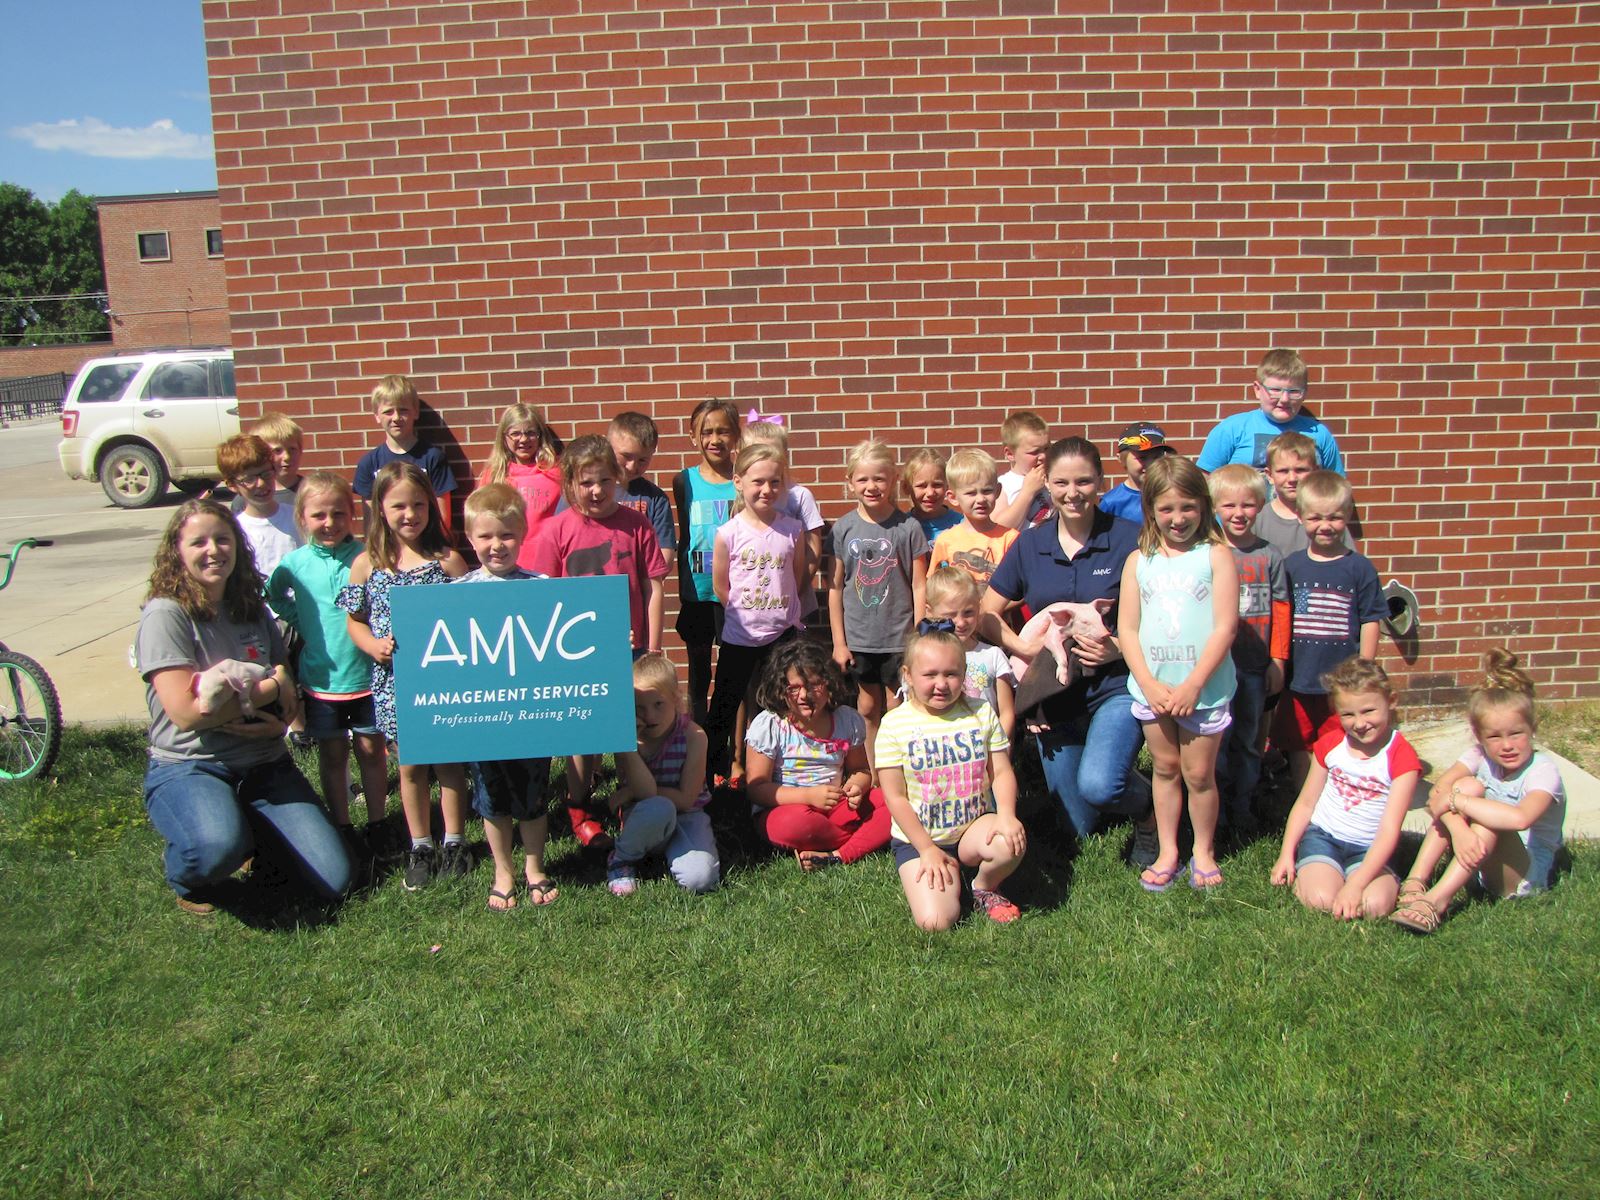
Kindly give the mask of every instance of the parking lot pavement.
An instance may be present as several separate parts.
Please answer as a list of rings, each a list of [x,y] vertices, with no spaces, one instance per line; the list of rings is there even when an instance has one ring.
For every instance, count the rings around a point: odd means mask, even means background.
[[[0,642],[43,663],[61,695],[63,714],[68,722],[101,723],[148,720],[143,684],[128,662],[156,542],[182,496],[174,490],[158,505],[140,511],[114,508],[96,483],[67,480],[58,462],[59,420],[17,423],[0,431],[0,488],[6,500],[0,511],[0,553],[25,536],[54,539],[53,547],[25,550],[10,584],[0,595]]]

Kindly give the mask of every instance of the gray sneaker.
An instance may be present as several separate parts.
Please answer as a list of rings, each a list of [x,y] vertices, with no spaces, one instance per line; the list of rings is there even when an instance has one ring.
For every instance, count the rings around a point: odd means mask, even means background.
[[[439,870],[440,875],[449,878],[464,878],[472,872],[472,854],[464,842],[447,842],[443,845]]]
[[[1159,841],[1157,831],[1153,823],[1146,827],[1135,823],[1129,855],[1129,861],[1131,865],[1141,870],[1151,867],[1159,856]]]
[[[436,875],[438,855],[433,846],[412,846],[407,853],[402,885],[408,891],[417,891],[428,885]]]

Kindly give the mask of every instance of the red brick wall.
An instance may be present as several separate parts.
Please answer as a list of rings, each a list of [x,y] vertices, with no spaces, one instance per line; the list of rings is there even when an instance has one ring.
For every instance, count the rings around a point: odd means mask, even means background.
[[[0,347],[0,379],[5,379],[59,373],[73,376],[82,364],[92,358],[115,352],[109,342],[31,347]]]
[[[222,259],[208,257],[205,229],[222,227],[219,202],[212,193],[151,197],[101,198],[97,200],[113,338],[117,350],[134,350],[158,346],[229,345],[227,282]],[[137,234],[147,232],[167,232],[170,260],[145,262],[139,259]]]
[[[562,432],[595,431],[623,405],[653,411],[665,434],[657,478],[686,461],[685,413],[708,393],[788,414],[798,475],[833,500],[845,447],[872,432],[902,445],[997,446],[1000,418],[1024,406],[1103,445],[1131,418],[1156,418],[1191,453],[1217,418],[1245,406],[1255,363],[1270,345],[1298,347],[1312,364],[1313,405],[1342,441],[1378,570],[1411,581],[1422,597],[1425,627],[1410,668],[1385,638],[1387,661],[1408,675],[1412,703],[1448,703],[1488,642],[1508,642],[1532,663],[1545,696],[1600,693],[1600,551],[1596,240],[1600,7],[1503,3],[1184,4],[975,0],[752,4],[745,1],[414,4],[205,0],[216,140],[241,397],[303,416],[316,463],[350,465],[373,437],[364,396],[381,373],[411,372],[477,467],[499,408],[516,397],[543,404]]]

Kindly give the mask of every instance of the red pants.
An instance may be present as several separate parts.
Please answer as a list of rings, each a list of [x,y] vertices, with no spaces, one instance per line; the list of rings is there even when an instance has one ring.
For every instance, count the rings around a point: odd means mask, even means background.
[[[890,834],[890,817],[880,789],[873,789],[863,798],[859,809],[853,810],[845,803],[837,804],[831,812],[825,813],[804,804],[787,804],[764,810],[755,816],[757,830],[775,846],[804,851],[837,852],[842,861],[848,863],[887,845]]]

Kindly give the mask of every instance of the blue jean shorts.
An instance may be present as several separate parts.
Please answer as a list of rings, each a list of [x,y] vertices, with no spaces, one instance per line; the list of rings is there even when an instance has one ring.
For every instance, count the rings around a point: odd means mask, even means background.
[[[371,694],[348,699],[330,700],[306,694],[304,698],[304,710],[306,733],[317,741],[342,739],[346,731],[358,734],[375,735],[379,732]]]
[[[472,765],[470,782],[474,812],[481,818],[508,818],[519,821],[535,820],[547,814],[550,789],[550,758],[477,762]]]
[[[1296,871],[1302,870],[1308,864],[1316,863],[1331,866],[1345,876],[1364,861],[1370,847],[1358,845],[1335,837],[1315,824],[1310,824],[1303,834],[1296,849]],[[1393,868],[1386,864],[1385,871],[1394,875]]]

